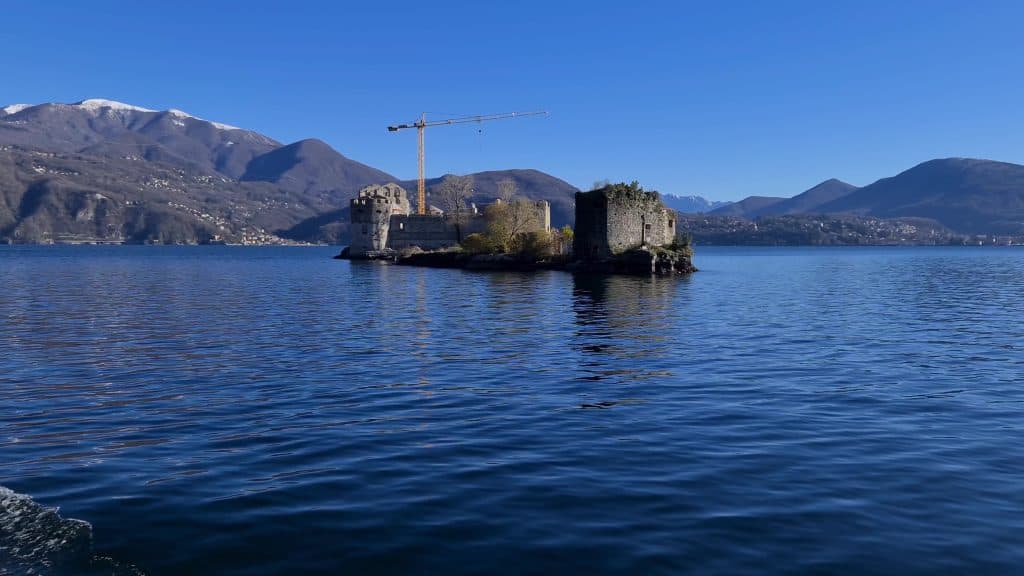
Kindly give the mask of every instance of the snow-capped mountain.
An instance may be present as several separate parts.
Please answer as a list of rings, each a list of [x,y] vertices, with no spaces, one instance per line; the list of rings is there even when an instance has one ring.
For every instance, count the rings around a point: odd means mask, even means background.
[[[103,156],[134,157],[194,165],[199,168],[221,173],[237,180],[252,159],[281,146],[279,142],[258,133],[216,122],[211,122],[176,109],[161,111],[107,99],[88,99],[71,104],[51,103],[34,105],[18,104],[4,107],[0,120],[0,144],[64,152],[80,152]]]
[[[686,213],[704,213],[729,204],[731,202],[709,200],[703,197],[691,195],[687,196],[683,196],[671,194],[663,194],[662,198],[665,205],[679,212]]]
[[[9,105],[0,109],[0,116],[14,114],[28,108],[34,106],[30,104],[12,104],[14,105]]]
[[[343,156],[325,143],[307,139],[288,146],[259,133],[203,119],[177,109],[159,110],[106,99],[89,99],[74,103],[19,104],[0,107],[0,241],[38,241],[69,235],[107,240],[196,242],[220,237],[237,240],[248,230],[259,229],[284,235],[299,222],[342,207],[364,185],[397,180],[392,176]],[[306,239],[336,239],[313,230]]]
[[[65,104],[53,103],[37,105],[31,104],[14,104],[0,108],[0,116],[16,114],[24,110],[38,106],[70,106],[98,114],[106,111],[121,112],[160,113],[160,111],[106,99],[89,99],[71,104]],[[243,130],[238,127],[230,125],[206,120],[177,109],[162,111],[181,119],[189,119],[206,122],[221,130]]]
[[[208,121],[174,108],[162,111],[112,100],[91,99],[69,104],[19,104],[0,107],[0,242],[79,241],[171,242],[236,241],[264,232],[299,240],[342,241],[347,234],[347,202],[366,184],[398,181],[394,176],[343,156],[322,140],[307,139],[285,145],[257,132]],[[497,180],[514,179],[521,194],[552,201],[552,221],[559,225],[571,221],[574,187],[556,178],[529,169],[480,173],[475,191],[483,202],[497,196]]]

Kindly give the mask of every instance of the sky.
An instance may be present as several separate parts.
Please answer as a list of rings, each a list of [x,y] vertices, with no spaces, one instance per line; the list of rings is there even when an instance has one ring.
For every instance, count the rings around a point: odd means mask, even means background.
[[[586,189],[598,180],[631,181],[667,193],[733,201],[749,195],[792,196],[830,177],[862,186],[932,158],[962,156],[1024,163],[1024,33],[1024,1],[901,1],[634,2],[478,2],[218,1],[0,0],[0,104],[68,102],[100,97],[156,109],[179,108],[197,116],[261,132],[284,143],[317,137],[347,156],[405,179],[416,177],[415,131],[387,133],[388,124],[412,121],[425,111],[430,119],[545,109],[549,115],[426,130],[427,175],[534,167]]]

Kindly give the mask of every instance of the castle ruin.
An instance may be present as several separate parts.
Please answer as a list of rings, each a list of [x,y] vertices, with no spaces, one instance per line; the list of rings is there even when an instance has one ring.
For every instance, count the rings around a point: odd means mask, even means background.
[[[659,247],[673,244],[676,237],[676,213],[664,206],[658,193],[645,191],[634,183],[630,185],[610,185],[593,191],[576,193],[576,221],[573,247],[575,258],[596,260],[610,257],[641,247]]]
[[[435,250],[457,245],[463,239],[470,234],[486,232],[487,219],[472,205],[468,213],[457,219],[445,214],[431,205],[430,214],[421,215],[413,213],[406,191],[395,183],[364,187],[350,203],[350,232],[351,238],[348,254],[348,258],[368,258],[391,257],[394,251],[415,247],[425,250]],[[531,201],[537,211],[537,221],[545,231],[550,230],[550,204],[545,201]]]
[[[396,184],[390,184],[368,186],[359,191],[358,195],[350,201],[350,231],[351,237],[350,252],[354,254],[370,254],[386,250],[392,216],[409,216],[411,206],[404,189]]]

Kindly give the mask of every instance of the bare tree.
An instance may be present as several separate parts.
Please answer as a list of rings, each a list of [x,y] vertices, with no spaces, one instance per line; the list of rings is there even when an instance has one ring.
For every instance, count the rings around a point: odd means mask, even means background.
[[[519,235],[538,229],[541,225],[539,212],[535,203],[526,198],[516,198],[509,205],[509,227],[510,237],[514,238]]]
[[[527,198],[516,197],[506,202],[495,203],[488,208],[487,213],[489,234],[494,242],[505,252],[513,251],[518,240],[527,233],[540,230],[541,224],[540,214],[535,204]]]
[[[438,194],[447,218],[455,225],[458,242],[462,242],[462,231],[469,218],[469,201],[473,194],[473,176],[468,176],[447,175],[439,185]]]
[[[515,181],[511,179],[504,179],[497,182],[498,190],[498,197],[502,202],[509,203],[515,198],[517,189]]]

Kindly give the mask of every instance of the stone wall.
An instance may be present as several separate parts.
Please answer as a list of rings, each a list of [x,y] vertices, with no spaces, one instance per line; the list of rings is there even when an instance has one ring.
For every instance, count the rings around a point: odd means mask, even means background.
[[[453,246],[459,243],[459,234],[454,222],[444,216],[411,214],[403,216],[394,216],[391,220],[388,247],[397,250],[414,246],[427,250],[438,249]],[[480,215],[468,216],[462,226],[462,239],[473,233],[480,233],[486,231],[486,220]]]
[[[387,247],[397,250],[414,246],[426,250],[433,250],[457,245],[459,241],[459,234],[453,219],[444,216],[411,214],[406,216],[395,216],[391,218]],[[483,214],[475,213],[464,216],[462,224],[461,238],[476,233],[487,233],[487,220]],[[537,201],[532,203],[537,211],[537,222],[544,231],[550,230],[550,204],[545,201]]]
[[[655,247],[672,244],[676,235],[676,214],[663,206],[658,192],[647,192],[637,186],[615,185],[588,192],[576,193],[576,224],[574,240],[574,252],[577,258],[603,258],[643,246]]]
[[[452,218],[437,214],[413,215],[406,191],[396,184],[365,186],[350,203],[351,240],[349,250],[351,257],[360,258],[385,249],[399,250],[414,246],[428,251],[456,245],[469,234],[486,232],[487,226],[486,217],[475,212],[464,216],[460,232]],[[537,211],[538,223],[546,230],[550,230],[550,204],[545,201],[537,201],[532,203]]]

